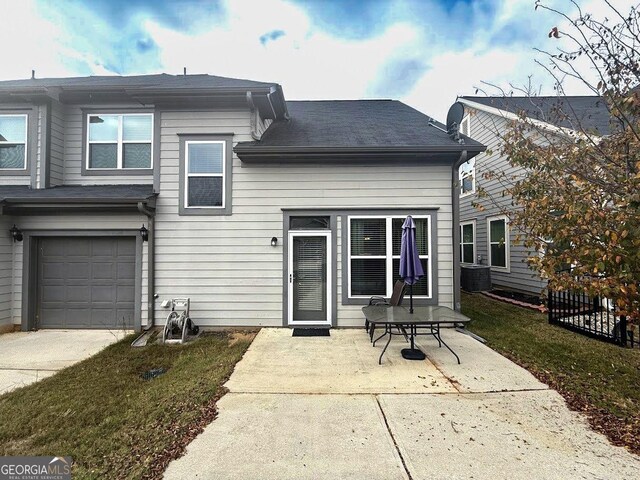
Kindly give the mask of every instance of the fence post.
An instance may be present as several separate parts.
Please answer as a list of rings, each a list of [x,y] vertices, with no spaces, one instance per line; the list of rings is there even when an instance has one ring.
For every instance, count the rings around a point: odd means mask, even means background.
[[[627,320],[626,316],[622,315],[624,316],[620,316],[620,321],[619,325],[620,331],[620,345],[624,347],[628,346],[627,345]]]
[[[552,311],[553,305],[553,301],[552,296],[553,298],[553,292],[549,289],[547,290],[548,294],[547,304],[548,310],[548,321],[550,324],[553,323],[553,316]]]

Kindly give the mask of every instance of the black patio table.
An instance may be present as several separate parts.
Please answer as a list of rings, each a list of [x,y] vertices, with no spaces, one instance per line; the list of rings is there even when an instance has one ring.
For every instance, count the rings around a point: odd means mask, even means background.
[[[410,336],[411,349],[403,349],[403,358],[421,360],[425,358],[424,353],[414,348],[414,338],[419,335],[432,335],[438,342],[440,348],[443,344],[456,358],[460,365],[460,360],[457,354],[445,343],[440,334],[440,326],[453,326],[468,323],[470,319],[458,312],[443,306],[417,306],[413,308],[413,313],[410,313],[409,308],[404,306],[390,306],[379,305],[374,306],[366,306],[362,308],[363,313],[371,328],[371,338],[373,338],[373,331],[377,325],[384,326],[385,332],[373,341],[373,345],[386,335],[390,335],[379,357],[379,365],[393,335]]]

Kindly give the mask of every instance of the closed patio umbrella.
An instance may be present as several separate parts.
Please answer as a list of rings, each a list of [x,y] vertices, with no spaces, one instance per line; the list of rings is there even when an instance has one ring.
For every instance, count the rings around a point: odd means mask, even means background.
[[[402,227],[401,250],[399,273],[405,284],[409,285],[410,289],[410,313],[413,313],[413,285],[419,281],[424,275],[424,271],[419,256],[416,240],[416,226],[412,216],[407,216]]]
[[[410,314],[414,314],[413,305],[413,285],[419,281],[424,275],[424,271],[419,256],[416,239],[416,224],[411,216],[408,215],[402,227],[401,250],[399,273],[405,284],[409,285],[410,299]],[[424,353],[414,347],[415,327],[413,325],[411,333],[411,348],[401,350],[402,355],[405,359],[416,360],[423,360],[425,357]]]

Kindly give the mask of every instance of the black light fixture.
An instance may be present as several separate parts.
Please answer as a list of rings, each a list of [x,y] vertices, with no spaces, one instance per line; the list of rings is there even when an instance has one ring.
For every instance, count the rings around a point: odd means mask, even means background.
[[[21,242],[23,239],[23,234],[21,230],[14,224],[10,230],[11,237],[12,237],[14,242]]]
[[[148,241],[148,230],[143,224],[140,229],[140,235],[142,239],[144,242]]]
[[[277,245],[277,241],[278,241],[277,237],[273,236],[275,237],[272,237],[271,242],[271,246],[275,247]]]

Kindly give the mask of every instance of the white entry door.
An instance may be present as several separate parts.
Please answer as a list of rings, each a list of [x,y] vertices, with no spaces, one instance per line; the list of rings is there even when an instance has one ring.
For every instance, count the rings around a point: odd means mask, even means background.
[[[320,324],[325,325],[331,325],[331,310],[330,306],[331,292],[331,275],[330,268],[331,251],[330,232],[314,231],[289,231],[288,252],[288,320],[290,325]]]

